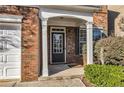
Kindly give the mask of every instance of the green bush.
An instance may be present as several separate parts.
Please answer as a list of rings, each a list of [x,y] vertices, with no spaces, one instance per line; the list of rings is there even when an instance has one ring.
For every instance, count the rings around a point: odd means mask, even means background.
[[[105,64],[120,65],[124,65],[124,37],[109,37],[104,39],[97,41],[99,42],[96,42],[94,49],[94,60],[95,58],[94,62],[99,63],[100,63],[100,49],[103,48],[104,50],[103,54],[104,62]]]
[[[104,87],[116,87],[114,86],[120,87],[118,86],[122,87],[123,86],[124,88],[124,67],[122,66],[107,65],[103,65],[93,64],[94,65],[89,65],[85,66],[84,71],[85,69],[85,76],[89,81],[97,86]]]

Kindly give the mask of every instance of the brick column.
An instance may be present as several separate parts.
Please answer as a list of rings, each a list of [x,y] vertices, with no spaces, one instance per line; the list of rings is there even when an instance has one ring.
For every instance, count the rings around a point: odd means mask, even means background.
[[[42,57],[43,55],[42,62],[42,76],[48,76],[48,47],[47,34],[47,20],[49,19],[45,18],[40,19],[42,20]]]
[[[93,64],[93,27],[92,29],[93,25],[92,27],[92,22],[87,22],[86,26],[87,24],[87,64]]]

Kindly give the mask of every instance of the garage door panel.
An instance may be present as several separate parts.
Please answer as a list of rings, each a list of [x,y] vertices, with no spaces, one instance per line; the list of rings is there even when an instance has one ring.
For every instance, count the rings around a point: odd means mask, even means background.
[[[3,75],[3,68],[0,68],[0,77],[4,76]]]
[[[18,67],[13,68],[7,67],[5,69],[6,77],[7,77],[20,76],[20,68]]]
[[[12,30],[10,31],[6,31],[7,36],[8,35],[11,35],[14,36],[12,35],[17,36],[19,37],[21,33],[20,32],[19,30]]]
[[[15,48],[19,49],[20,47],[20,39],[14,36],[15,37],[11,38],[12,40],[7,42],[7,49],[15,49]]]
[[[0,63],[3,63],[3,55],[0,55]]]
[[[0,40],[0,52],[3,52],[4,46],[4,41],[1,40],[1,37]]]
[[[21,61],[20,55],[12,54],[8,55],[6,55],[6,62],[20,62],[20,59]]]
[[[3,30],[0,30],[0,36],[4,34]]]

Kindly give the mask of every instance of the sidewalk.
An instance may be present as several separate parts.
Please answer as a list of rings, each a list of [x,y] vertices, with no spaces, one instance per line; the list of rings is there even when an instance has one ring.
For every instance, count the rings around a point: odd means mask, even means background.
[[[13,82],[15,81],[11,82],[4,82],[0,83],[0,87],[85,87],[85,86],[82,81],[78,78],[73,78],[75,79],[69,79],[55,80],[46,80],[40,81],[26,82],[15,82],[17,81]]]

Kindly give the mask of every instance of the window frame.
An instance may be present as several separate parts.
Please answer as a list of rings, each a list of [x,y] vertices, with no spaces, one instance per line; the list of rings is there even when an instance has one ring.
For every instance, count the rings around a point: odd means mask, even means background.
[[[87,28],[79,27],[79,31],[78,40],[79,38],[78,44],[79,46],[78,49],[80,57],[82,55],[81,51],[83,50],[80,48],[82,42],[82,44],[87,44]],[[94,39],[94,29],[100,29],[101,33],[101,38],[100,39],[104,38],[103,37],[102,35],[104,32],[103,27],[93,27],[93,42],[97,41],[95,40]],[[80,37],[81,39],[80,35],[81,37],[80,33],[81,35],[81,30],[84,31],[85,29],[85,36],[86,34],[85,39],[86,37],[85,41],[81,41]],[[83,33],[83,32],[82,31],[82,33]],[[82,35],[83,37],[83,34]]]
[[[87,36],[86,38],[85,41],[81,41],[82,36],[81,38],[80,35],[81,37],[81,29],[82,31],[82,35],[83,37],[83,33],[85,29],[85,35],[87,35],[86,30],[86,28],[79,27],[79,35],[78,34],[79,42],[78,46],[79,44],[79,50],[78,48],[79,54],[79,55],[83,55],[81,54],[83,53],[79,52],[83,50],[81,48],[80,50],[81,42],[83,45],[84,43],[85,45],[87,40],[86,39],[87,39]]]

